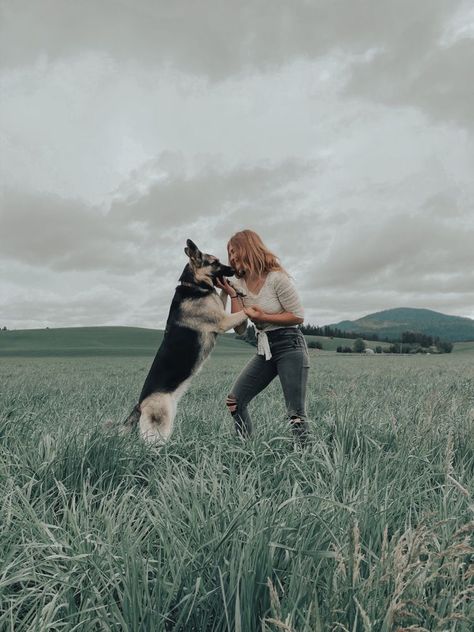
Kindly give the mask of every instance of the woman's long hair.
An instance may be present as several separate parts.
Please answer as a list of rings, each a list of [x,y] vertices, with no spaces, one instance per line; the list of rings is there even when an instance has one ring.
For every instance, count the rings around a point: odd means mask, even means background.
[[[287,274],[286,270],[282,266],[277,256],[268,249],[258,234],[250,229],[245,229],[234,234],[229,240],[227,247],[227,251],[232,246],[244,267],[252,273],[259,276],[267,274],[274,270],[281,271]]]

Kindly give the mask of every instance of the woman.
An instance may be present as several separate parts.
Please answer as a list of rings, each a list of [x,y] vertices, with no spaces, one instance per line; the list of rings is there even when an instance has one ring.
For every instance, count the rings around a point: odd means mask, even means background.
[[[288,420],[296,437],[302,441],[306,439],[308,432],[305,407],[306,389],[309,366],[309,357],[305,338],[297,326],[303,322],[304,312],[294,285],[274,254],[268,250],[257,233],[251,230],[243,230],[232,236],[227,245],[229,263],[236,271],[236,279],[231,286],[225,279],[216,283],[231,298],[231,312],[236,312],[243,309],[255,325],[257,332],[257,352],[240,374],[225,402],[234,420],[237,433],[248,437],[252,429],[248,408],[248,403],[278,375],[281,383],[286,404]],[[245,332],[245,324],[235,330],[240,334]],[[243,298],[236,293],[236,289],[242,292]]]

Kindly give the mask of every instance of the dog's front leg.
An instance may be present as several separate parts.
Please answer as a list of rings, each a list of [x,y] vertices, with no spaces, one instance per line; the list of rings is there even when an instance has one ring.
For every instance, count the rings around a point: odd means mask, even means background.
[[[225,292],[222,290],[220,290],[219,295],[219,297],[223,305],[224,310],[225,309],[227,305],[228,296],[227,292]]]
[[[219,323],[219,332],[223,333],[244,323],[247,321],[247,316],[243,310],[229,315],[224,316]]]

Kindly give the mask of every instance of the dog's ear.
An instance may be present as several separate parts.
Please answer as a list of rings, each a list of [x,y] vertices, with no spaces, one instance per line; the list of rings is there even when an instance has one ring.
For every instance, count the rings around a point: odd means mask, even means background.
[[[186,243],[187,245],[184,250],[185,254],[190,258],[196,261],[200,261],[202,258],[202,254],[196,245],[192,240],[188,239],[187,239]]]

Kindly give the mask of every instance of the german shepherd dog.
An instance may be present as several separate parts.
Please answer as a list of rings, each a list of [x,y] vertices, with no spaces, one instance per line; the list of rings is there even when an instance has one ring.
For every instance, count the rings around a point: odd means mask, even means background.
[[[202,253],[192,241],[188,239],[184,250],[189,259],[179,279],[180,283],[176,288],[170,309],[163,339],[147,376],[137,403],[122,426],[122,432],[127,432],[137,425],[142,438],[151,443],[164,443],[171,435],[178,401],[186,391],[191,379],[198,371],[214,347],[217,335],[245,323],[247,317],[243,311],[231,314],[225,312],[226,294],[218,295],[214,285],[214,279],[233,276],[235,272],[231,267],[223,264],[213,255]]]

